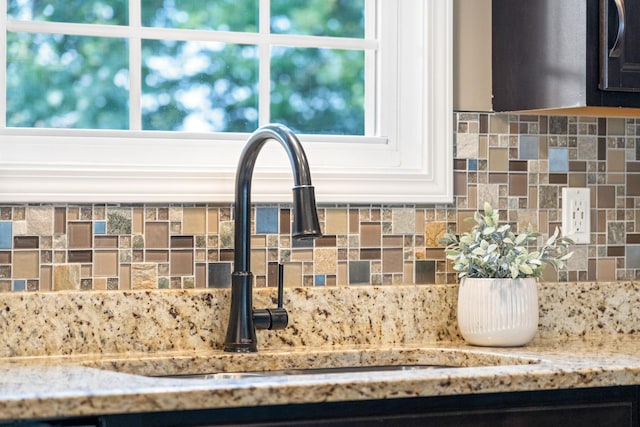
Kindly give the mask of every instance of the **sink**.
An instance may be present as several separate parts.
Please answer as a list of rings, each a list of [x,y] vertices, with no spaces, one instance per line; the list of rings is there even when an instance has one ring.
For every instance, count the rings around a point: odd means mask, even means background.
[[[140,354],[103,356],[82,362],[82,366],[146,377],[219,379],[234,379],[273,376],[350,373],[367,372],[398,371],[456,368],[455,369],[535,364],[540,363],[541,359],[510,354],[496,349],[424,347],[385,347],[372,349],[360,348],[304,348],[281,350],[263,350],[257,353],[228,353],[220,351],[202,352],[181,352],[150,355]]]
[[[387,365],[365,366],[344,366],[320,368],[298,368],[263,371],[233,372],[225,372],[197,374],[162,375],[159,377],[168,378],[197,379],[236,379],[252,377],[284,376],[297,375],[312,375],[331,374],[348,373],[371,372],[407,371],[450,368],[454,368],[457,366],[439,365],[427,365],[418,364],[414,365]]]

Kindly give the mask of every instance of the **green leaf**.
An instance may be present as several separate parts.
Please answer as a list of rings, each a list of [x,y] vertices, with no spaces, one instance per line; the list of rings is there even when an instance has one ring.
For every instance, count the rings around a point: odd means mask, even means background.
[[[487,253],[486,252],[483,248],[479,247],[472,251],[472,254],[476,255],[483,256]]]
[[[513,278],[517,278],[519,274],[519,270],[516,265],[511,265],[513,266],[510,266],[511,277]]]
[[[527,234],[523,233],[517,236],[515,242],[516,245],[519,245],[524,242],[527,238]]]
[[[520,271],[526,275],[530,275],[533,274],[533,270],[529,265],[525,264],[521,264],[519,267],[519,271]]]
[[[491,234],[495,232],[495,227],[491,226],[486,228],[482,231],[482,234],[486,236],[487,235]]]

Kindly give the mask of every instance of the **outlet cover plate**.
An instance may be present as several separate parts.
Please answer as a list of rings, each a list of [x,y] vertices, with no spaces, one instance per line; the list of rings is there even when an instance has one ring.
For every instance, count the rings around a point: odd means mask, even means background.
[[[578,188],[572,187],[562,189],[562,200],[563,204],[562,213],[562,228],[563,236],[570,238],[577,244],[586,244],[590,243],[590,188]]]

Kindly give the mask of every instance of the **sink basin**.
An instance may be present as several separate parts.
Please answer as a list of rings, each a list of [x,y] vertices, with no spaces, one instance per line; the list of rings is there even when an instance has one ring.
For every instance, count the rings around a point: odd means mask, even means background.
[[[384,365],[382,366],[346,366],[319,368],[307,368],[287,369],[264,371],[238,372],[225,372],[201,374],[163,375],[160,377],[169,378],[198,379],[234,379],[252,377],[258,377],[277,376],[327,374],[348,373],[371,372],[408,371],[431,369],[454,368],[456,366],[438,365]]]
[[[82,363],[83,366],[148,377],[219,379],[236,379],[254,377],[371,372],[398,371],[455,368],[470,368],[541,363],[539,359],[509,355],[495,351],[461,348],[425,348],[319,349],[265,350],[257,353],[228,353],[217,351],[206,353],[181,353],[153,355],[142,354],[110,358],[104,357]]]

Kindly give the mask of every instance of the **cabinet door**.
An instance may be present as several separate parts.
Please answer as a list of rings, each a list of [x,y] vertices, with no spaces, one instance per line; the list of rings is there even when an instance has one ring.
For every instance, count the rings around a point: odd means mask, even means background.
[[[640,92],[640,0],[600,0],[600,89],[608,91],[617,91]]]

